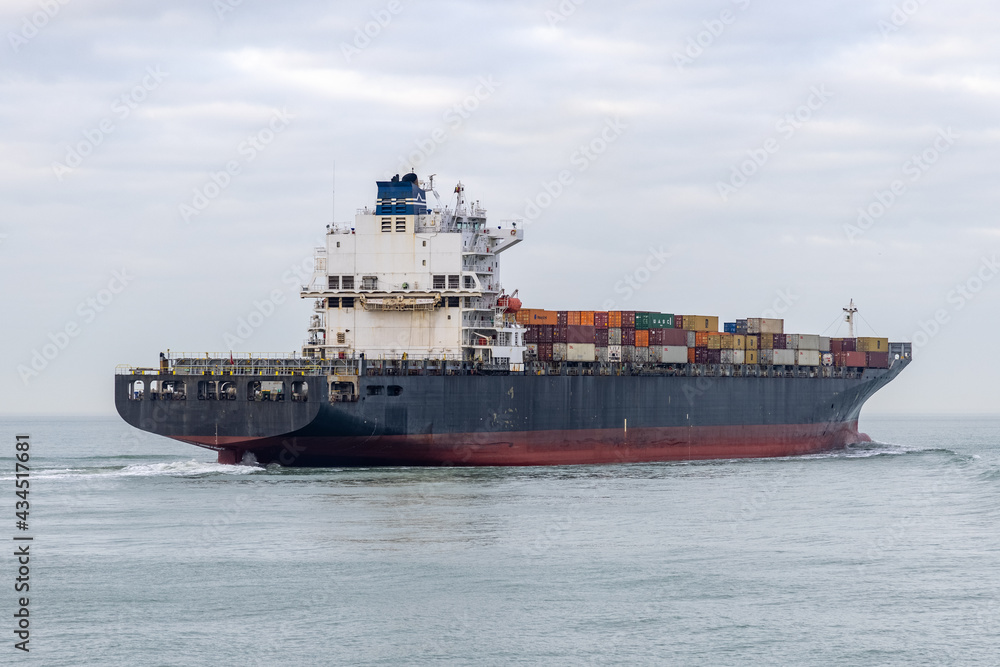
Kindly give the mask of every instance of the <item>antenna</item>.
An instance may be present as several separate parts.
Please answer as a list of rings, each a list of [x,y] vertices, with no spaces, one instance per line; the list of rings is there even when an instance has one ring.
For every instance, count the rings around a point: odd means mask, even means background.
[[[334,160],[333,167],[333,172],[332,195],[332,219],[331,221],[334,225],[336,222],[335,207],[335,200],[336,178],[336,163]]]
[[[843,308],[845,315],[845,320],[848,325],[848,338],[854,338],[854,314],[858,312],[858,310],[855,306],[852,299],[851,299],[848,307]]]

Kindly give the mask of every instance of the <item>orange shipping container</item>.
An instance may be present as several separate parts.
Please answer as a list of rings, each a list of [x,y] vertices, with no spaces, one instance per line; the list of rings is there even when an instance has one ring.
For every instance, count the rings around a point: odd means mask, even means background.
[[[621,328],[622,316],[621,311],[609,311],[608,315],[609,317],[608,328]]]
[[[539,309],[534,309],[530,311],[528,323],[534,325],[557,325],[557,315],[556,311],[547,311]]]
[[[595,315],[594,311],[580,311],[580,325],[585,326],[595,326]]]
[[[577,326],[581,325],[581,311],[568,311],[567,315],[568,317],[568,325],[573,326]]]
[[[695,352],[696,348],[688,348],[688,363],[693,364],[695,363]]]
[[[704,331],[695,332],[695,347],[707,347],[709,340],[709,333]]]
[[[649,347],[649,330],[636,330],[635,335],[636,335],[635,344],[636,347]]]

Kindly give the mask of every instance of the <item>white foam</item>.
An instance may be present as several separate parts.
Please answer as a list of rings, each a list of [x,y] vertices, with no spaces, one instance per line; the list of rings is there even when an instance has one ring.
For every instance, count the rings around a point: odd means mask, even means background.
[[[135,464],[122,467],[43,469],[31,470],[31,479],[61,479],[91,477],[96,478],[174,476],[179,477],[213,475],[211,474],[242,475],[264,472],[265,468],[257,465],[255,461],[251,463],[245,459],[243,464],[231,465],[192,460],[164,462],[147,464]],[[14,475],[0,477],[0,481],[14,480]]]

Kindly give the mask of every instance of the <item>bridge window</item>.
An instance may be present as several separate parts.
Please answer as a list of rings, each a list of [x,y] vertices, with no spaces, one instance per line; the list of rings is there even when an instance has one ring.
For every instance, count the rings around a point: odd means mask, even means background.
[[[446,283],[446,275],[433,275],[433,289],[445,289]]]
[[[377,290],[378,279],[377,276],[364,276],[362,279],[362,289],[367,290]]]
[[[340,276],[328,276],[328,289],[340,289]]]
[[[353,275],[346,275],[342,277],[342,288],[346,290],[350,290],[354,289],[355,280]]]
[[[354,301],[355,301],[354,297],[345,297],[341,299],[341,308],[354,308]]]
[[[466,275],[464,278],[464,287],[468,289],[472,289],[475,285],[474,278],[471,276]]]
[[[448,288],[453,289],[459,289],[459,275],[448,275]]]
[[[454,308],[458,308],[460,305],[460,297],[447,297],[447,307]]]
[[[338,308],[341,300],[337,297],[332,297],[327,299],[327,308]]]

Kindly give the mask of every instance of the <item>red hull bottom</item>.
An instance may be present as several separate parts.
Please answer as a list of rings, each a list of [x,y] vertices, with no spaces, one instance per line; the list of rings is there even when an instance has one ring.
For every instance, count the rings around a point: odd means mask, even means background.
[[[183,441],[218,450],[220,463],[238,463],[248,451],[262,464],[275,462],[288,466],[512,466],[629,463],[646,462],[795,456],[839,449],[851,444],[870,440],[866,435],[858,433],[856,422],[790,425],[673,427],[621,430],[588,430],[383,436],[372,438],[352,438],[328,436],[293,436],[220,443],[213,437],[184,437]]]

